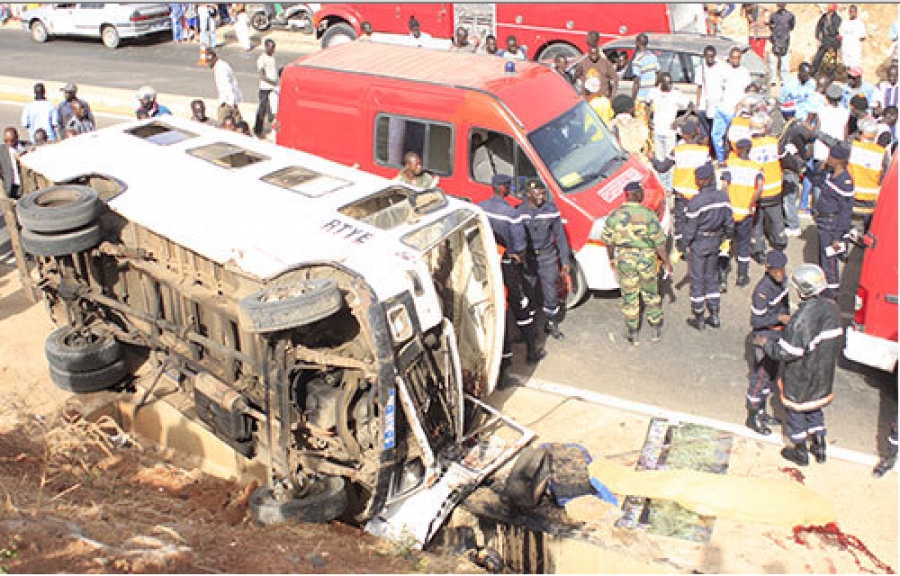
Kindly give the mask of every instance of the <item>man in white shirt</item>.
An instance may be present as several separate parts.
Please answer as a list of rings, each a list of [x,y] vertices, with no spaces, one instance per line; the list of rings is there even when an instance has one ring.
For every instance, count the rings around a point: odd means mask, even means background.
[[[722,96],[722,82],[721,77],[725,65],[718,60],[716,48],[710,45],[704,48],[703,60],[695,71],[695,83],[699,86],[697,103],[698,115],[705,127],[706,134],[710,132],[714,115]]]
[[[674,124],[679,111],[693,105],[679,89],[673,87],[671,75],[667,72],[662,72],[659,77],[659,86],[651,91],[648,97],[653,113],[652,122],[654,141],[654,154],[658,161],[662,161],[669,156],[675,146],[677,134]],[[667,171],[660,174],[660,182],[667,191],[672,189],[672,171]]]
[[[268,37],[264,42],[264,52],[259,57],[256,64],[259,77],[258,105],[253,132],[257,137],[262,138],[266,119],[271,123],[274,118],[274,114],[270,106],[270,97],[273,91],[277,89],[278,83],[278,74],[277,65],[274,55],[277,43]]]
[[[725,154],[724,139],[738,104],[744,96],[747,86],[751,83],[752,79],[749,71],[742,66],[742,50],[734,46],[729,52],[728,65],[724,67],[721,77],[722,93],[721,99],[716,109],[711,134],[711,138],[717,159],[720,163],[725,161]]]
[[[233,69],[228,63],[220,59],[214,50],[207,50],[207,62],[213,73],[218,95],[219,108],[217,115],[217,121],[221,124],[225,117],[230,116],[237,122],[243,120],[238,106],[243,100]]]
[[[826,103],[817,112],[818,130],[823,133],[839,140],[845,141],[848,133],[849,110],[841,105],[843,93],[841,86],[837,84],[830,84],[825,93]],[[829,155],[830,147],[820,139],[814,141],[813,158],[813,172],[809,175],[812,184],[813,204],[814,207],[825,177],[825,162]],[[801,207],[803,202],[801,197]]]
[[[862,65],[862,42],[865,41],[867,35],[864,23],[857,16],[858,10],[856,5],[851,5],[848,11],[849,19],[841,24],[840,30],[841,38],[842,60],[847,69],[860,66]]]

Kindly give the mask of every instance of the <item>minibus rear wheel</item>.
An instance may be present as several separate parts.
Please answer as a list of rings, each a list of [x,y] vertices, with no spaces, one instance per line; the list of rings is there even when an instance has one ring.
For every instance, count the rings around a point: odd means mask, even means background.
[[[96,220],[99,207],[98,192],[91,187],[80,185],[58,185],[43,188],[21,198],[16,205],[17,216],[21,226],[33,232],[46,233],[60,232],[77,229],[92,223]]]
[[[122,347],[112,335],[90,327],[77,328],[68,326],[64,326],[51,333],[45,341],[45,352],[48,363],[63,371],[76,372],[83,372],[95,370],[106,367],[122,359],[123,355]]]
[[[127,375],[125,360],[119,360],[108,366],[95,370],[80,372],[67,371],[59,368],[52,364],[49,365],[51,379],[58,388],[75,393],[89,393],[101,391],[114,387],[123,381]]]
[[[101,242],[101,232],[99,224],[94,224],[87,227],[67,232],[48,234],[34,232],[28,229],[23,229],[21,235],[22,246],[25,252],[39,256],[64,256],[92,249]]]

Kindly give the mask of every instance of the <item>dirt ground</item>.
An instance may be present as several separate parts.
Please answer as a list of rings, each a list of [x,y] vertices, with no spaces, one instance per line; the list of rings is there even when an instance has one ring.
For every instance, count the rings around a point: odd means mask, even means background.
[[[31,305],[20,290],[16,270],[0,265],[0,498],[0,573],[393,573],[424,572],[453,573],[479,570],[467,560],[418,552],[374,538],[357,528],[341,524],[258,527],[248,517],[246,501],[254,485],[240,485],[205,475],[183,462],[165,460],[151,447],[132,442],[122,447],[120,432],[113,421],[90,422],[84,418],[84,401],[58,389],[50,382],[43,353],[44,338],[53,329],[41,304]]]

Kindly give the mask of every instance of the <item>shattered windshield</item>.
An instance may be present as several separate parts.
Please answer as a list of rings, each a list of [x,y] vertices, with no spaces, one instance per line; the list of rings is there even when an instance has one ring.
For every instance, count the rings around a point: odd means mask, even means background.
[[[564,193],[572,193],[603,180],[616,172],[629,156],[620,148],[607,128],[594,111],[586,102],[582,101],[554,120],[529,134],[528,139]]]

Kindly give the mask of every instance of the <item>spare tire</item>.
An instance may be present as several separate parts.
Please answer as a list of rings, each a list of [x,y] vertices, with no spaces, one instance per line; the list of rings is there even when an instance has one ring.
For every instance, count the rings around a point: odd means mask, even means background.
[[[98,245],[101,240],[101,232],[99,224],[94,224],[83,228],[71,231],[51,234],[38,233],[28,229],[23,229],[21,235],[23,249],[28,253],[40,256],[64,256],[88,250]]]
[[[347,495],[343,478],[334,476],[315,479],[304,497],[291,498],[285,501],[275,499],[269,487],[264,486],[257,489],[252,493],[249,502],[249,508],[254,521],[263,525],[277,524],[289,522],[307,522],[322,523],[329,522],[339,517],[347,508]]]
[[[22,227],[33,232],[48,233],[60,232],[78,229],[94,222],[99,210],[98,192],[91,187],[79,185],[57,185],[38,190],[21,198],[17,204],[17,216]]]
[[[551,477],[552,455],[545,449],[538,449],[526,447],[519,455],[506,481],[502,496],[507,503],[514,508],[525,511],[536,508],[547,489]]]
[[[75,393],[91,393],[111,388],[122,382],[127,375],[125,360],[119,360],[108,366],[95,370],[80,372],[75,372],[63,370],[51,364],[49,366],[51,379],[58,388]]]
[[[122,358],[122,349],[119,343],[112,335],[102,333],[91,327],[75,328],[66,326],[56,330],[48,336],[45,342],[45,351],[48,362],[52,365],[61,370],[69,372],[84,372],[96,370],[111,365]]]
[[[241,300],[238,304],[240,325],[244,329],[252,333],[268,333],[307,325],[328,317],[340,310],[343,305],[343,299],[337,284],[331,279],[310,279],[269,286]]]

